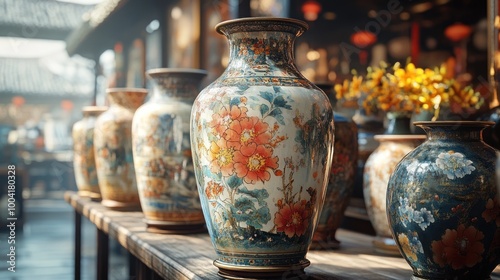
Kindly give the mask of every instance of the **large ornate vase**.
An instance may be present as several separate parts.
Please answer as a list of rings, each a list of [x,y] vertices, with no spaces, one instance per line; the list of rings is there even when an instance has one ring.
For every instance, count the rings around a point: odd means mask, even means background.
[[[313,240],[310,249],[336,249],[340,247],[340,242],[336,239],[335,235],[343,220],[345,211],[349,203],[351,194],[353,190],[358,161],[358,131],[356,123],[348,116],[334,112],[335,131],[334,136],[334,152],[331,171],[327,189],[327,193],[318,224],[313,236]],[[335,108],[335,100],[334,93],[331,85],[323,84],[317,84],[328,96],[333,108]]]
[[[189,122],[193,103],[200,90],[200,84],[207,71],[194,69],[153,69],[146,73],[154,82],[153,94],[150,100],[138,109],[133,117],[132,134],[134,163],[142,210],[145,214],[148,230],[158,232],[193,232],[203,230],[205,223],[200,203],[194,172],[191,151]]]
[[[203,90],[194,103],[191,121],[191,137],[196,176],[201,201],[210,236],[218,256],[214,263],[219,269],[219,274],[226,278],[253,277],[280,277],[287,273],[301,274],[309,262],[305,257],[313,235],[324,200],[330,171],[334,136],[333,121],[333,111],[326,95],[302,76],[293,63],[293,41],[308,27],[304,22],[292,19],[262,18],[248,18],[222,22],[215,29],[230,40],[230,62],[223,75]]]
[[[380,143],[379,145],[368,158],[364,166],[363,177],[363,195],[368,215],[376,234],[373,244],[375,251],[386,254],[396,255],[400,255],[398,248],[393,240],[386,212],[386,197],[388,181],[396,166],[404,156],[424,141],[426,137],[423,135],[411,135],[377,135],[373,138]]]
[[[107,110],[107,107],[89,106],[85,106],[82,110],[83,118],[75,123],[72,128],[73,152],[73,164],[76,184],[77,186],[79,195],[82,196],[97,200],[101,199],[95,163],[94,148],[94,130],[96,118],[102,113]]]
[[[436,122],[414,122],[418,126],[422,127],[427,134],[428,139],[408,154],[396,167],[388,183],[387,198],[387,213],[393,236],[402,254],[413,270],[413,279],[489,279],[492,271],[500,261],[500,211],[495,182],[495,150],[483,142],[481,135],[482,130],[493,122],[467,122],[440,121]]]
[[[124,210],[140,208],[140,201],[136,183],[133,158],[131,132],[132,120],[136,109],[143,104],[147,94],[147,90],[143,89],[123,88],[107,89],[108,100],[110,105],[109,109],[98,117],[95,125],[94,136],[94,144],[97,172],[102,200],[102,204],[110,208],[118,210]]]

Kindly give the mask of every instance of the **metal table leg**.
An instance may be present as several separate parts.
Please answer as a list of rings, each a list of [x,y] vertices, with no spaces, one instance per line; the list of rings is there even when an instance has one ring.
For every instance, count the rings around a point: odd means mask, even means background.
[[[75,210],[74,212],[75,214],[74,237],[75,241],[74,246],[74,279],[76,280],[80,280],[81,276],[81,241],[82,219],[82,215]]]
[[[107,280],[108,278],[108,274],[109,252],[109,237],[104,232],[97,228],[97,279],[100,280]]]

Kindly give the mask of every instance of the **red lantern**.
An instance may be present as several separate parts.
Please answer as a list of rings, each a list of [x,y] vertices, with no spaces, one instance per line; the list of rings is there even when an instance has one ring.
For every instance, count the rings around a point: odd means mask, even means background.
[[[454,42],[458,42],[462,40],[468,38],[471,33],[471,27],[460,23],[456,23],[447,27],[444,32],[445,36],[449,39]]]
[[[20,107],[25,104],[25,99],[23,97],[19,96],[14,96],[12,99],[12,104],[16,107]]]
[[[367,52],[364,48],[366,48],[375,43],[377,39],[376,35],[374,33],[367,31],[359,31],[353,34],[352,34],[350,39],[353,44],[358,47],[362,49],[359,54],[359,59],[361,64],[363,65],[367,64],[368,53]]]
[[[73,108],[73,102],[72,102],[69,100],[62,100],[61,103],[61,108],[66,111],[71,111]]]
[[[307,0],[302,6],[302,11],[304,15],[304,18],[309,21],[314,21],[318,18],[318,14],[319,14],[322,8],[320,3],[314,0]]]
[[[369,46],[373,44],[377,41],[377,38],[375,34],[371,32],[367,31],[359,31],[353,34],[352,34],[350,39],[352,43],[358,47],[359,48],[364,48]]]

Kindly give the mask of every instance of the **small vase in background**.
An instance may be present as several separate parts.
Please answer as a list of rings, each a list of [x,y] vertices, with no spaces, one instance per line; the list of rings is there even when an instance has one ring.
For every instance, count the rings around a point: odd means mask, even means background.
[[[111,209],[122,210],[140,209],[140,202],[136,183],[133,158],[131,132],[132,120],[136,109],[143,104],[147,94],[147,89],[123,88],[107,89],[107,97],[110,104],[109,109],[98,117],[96,121],[94,133],[94,144],[97,172],[102,199],[101,203]]]
[[[387,214],[392,234],[401,253],[413,270],[413,279],[491,279],[491,272],[500,262],[500,206],[495,179],[496,150],[482,141],[482,132],[485,127],[493,125],[493,122],[465,121],[436,121],[434,122],[414,122],[425,130],[428,139],[405,156],[396,167],[389,180],[387,191]]]
[[[390,135],[408,135],[412,134],[411,127],[411,114],[407,113],[398,113],[388,112],[386,115],[387,122],[385,134]]]
[[[88,197],[94,200],[99,200],[101,199],[95,162],[94,147],[94,130],[96,118],[102,113],[107,110],[107,107],[97,106],[86,106],[82,108],[83,118],[75,123],[72,128],[73,150],[73,160],[75,179],[79,196]]]
[[[205,230],[205,223],[200,203],[191,155],[189,122],[193,103],[199,92],[202,79],[206,76],[206,71],[197,69],[180,69],[166,68],[148,70],[147,75],[154,83],[153,93],[150,99],[136,111],[133,119],[132,130],[132,139],[135,171],[142,209],[145,215],[148,231],[163,233],[190,233]]]
[[[375,230],[376,234],[373,244],[375,251],[391,255],[400,255],[399,251],[394,240],[393,240],[386,212],[386,202],[387,184],[394,169],[401,159],[408,153],[424,141],[426,137],[423,135],[376,135],[375,138],[380,144],[376,150],[369,156],[364,166],[363,181],[363,190],[365,203],[370,221]]]

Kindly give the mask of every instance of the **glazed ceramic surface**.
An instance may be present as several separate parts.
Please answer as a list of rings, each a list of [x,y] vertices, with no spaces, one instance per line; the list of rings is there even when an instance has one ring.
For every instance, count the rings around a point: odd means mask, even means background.
[[[227,36],[230,42],[230,62],[224,74],[201,92],[193,107],[191,123],[191,140],[199,193],[206,221],[212,241],[218,255],[215,265],[219,267],[219,273],[229,278],[245,277],[273,273],[281,274],[293,267],[300,269],[308,265],[309,261],[305,259],[325,196],[333,151],[333,111],[326,95],[302,76],[293,64],[292,46],[295,38],[307,28],[304,22],[291,19],[278,19],[250,18],[225,22],[215,27],[219,32]]]
[[[206,74],[204,70],[190,69],[154,69],[146,72],[154,83],[153,95],[151,99],[137,110],[134,116],[132,130],[134,163],[141,205],[149,226],[150,230],[155,230],[188,232],[203,228],[205,223],[200,203],[194,172],[191,152],[189,122],[193,102],[199,92],[201,80]]]
[[[136,183],[133,158],[131,132],[132,120],[136,109],[142,105],[147,95],[146,89],[137,89],[117,88],[107,90],[108,98],[110,105],[109,109],[98,117],[95,125],[94,136],[94,145],[98,178],[102,197],[102,203],[107,206],[113,208],[121,208],[136,207],[140,205],[139,197]]]
[[[364,166],[363,177],[363,193],[365,204],[370,221],[375,230],[377,237],[373,243],[375,250],[383,253],[399,255],[399,251],[393,239],[387,218],[386,209],[386,197],[388,181],[396,166],[404,156],[424,141],[426,137],[423,135],[377,135],[373,138],[380,143],[379,145],[368,158]]]
[[[350,119],[335,113],[334,115],[335,129],[334,152],[331,172],[328,184],[325,202],[320,217],[318,225],[314,233],[311,249],[325,249],[338,248],[341,244],[335,237],[336,232],[342,221],[352,193],[357,166],[358,152],[358,148],[357,125]]]
[[[500,211],[495,182],[495,150],[481,141],[481,132],[486,126],[494,124],[490,122],[414,122],[426,131],[428,139],[408,154],[397,166],[389,181],[387,192],[387,213],[392,232],[403,256],[413,269],[414,278],[437,279],[488,279],[491,272],[500,261]]]
[[[94,130],[96,118],[102,113],[107,110],[107,107],[87,106],[82,109],[83,119],[78,121],[74,124],[72,129],[73,151],[73,162],[76,185],[79,191],[79,195],[99,199],[101,198],[98,181],[95,163],[94,148]]]

